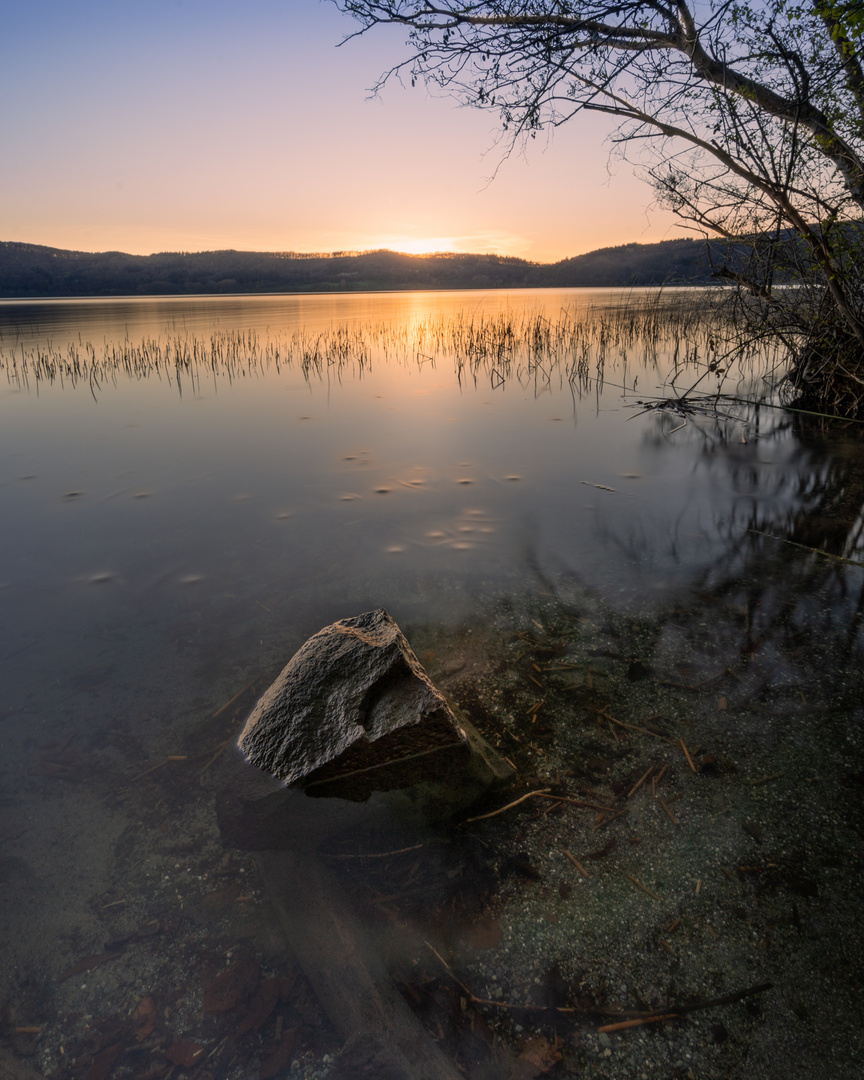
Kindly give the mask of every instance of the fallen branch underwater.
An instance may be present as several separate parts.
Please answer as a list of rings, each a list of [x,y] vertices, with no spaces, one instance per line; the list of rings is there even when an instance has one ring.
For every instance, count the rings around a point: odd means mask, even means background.
[[[647,1024],[678,1019],[690,1013],[735,1003],[773,988],[773,983],[763,983],[716,998],[692,1001],[679,1006],[668,1006],[651,1010],[613,1010],[560,1006],[554,1007],[539,1005],[510,1003],[478,997],[456,976],[451,967],[436,949],[427,940],[426,944],[450,977],[472,1004],[487,1006],[510,1011],[541,1012],[553,1012],[561,1014],[600,1015],[607,1017],[621,1017],[626,1019],[601,1026],[597,1030],[601,1033],[613,1032]]]
[[[689,1013],[736,1003],[747,998],[767,991],[773,988],[773,983],[762,983],[749,988],[713,999],[699,1000],[679,1006],[669,1007],[669,1011],[657,1010],[637,1013],[628,1011],[619,1014],[628,1016],[627,1020],[602,1026],[598,1030],[606,1033],[657,1022],[681,1018]]]
[[[748,532],[768,538],[833,560],[860,567],[864,567],[864,563],[844,556],[834,554],[827,551],[797,542],[784,537],[780,537],[764,531],[750,528]]]

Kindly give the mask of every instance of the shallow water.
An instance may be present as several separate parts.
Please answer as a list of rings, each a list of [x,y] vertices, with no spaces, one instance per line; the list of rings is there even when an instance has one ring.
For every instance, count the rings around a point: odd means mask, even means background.
[[[575,582],[610,619],[652,618],[669,625],[656,649],[722,653],[728,625],[716,604],[744,613],[748,638],[783,628],[777,657],[796,633],[804,650],[817,642],[839,665],[824,678],[841,683],[861,649],[864,475],[860,436],[767,408],[724,422],[640,411],[636,402],[670,395],[671,346],[634,344],[591,354],[576,379],[565,355],[472,358],[436,345],[429,328],[455,318],[474,326],[486,318],[548,318],[628,300],[605,291],[561,291],[0,303],[0,429],[2,733],[3,858],[17,887],[4,890],[3,945],[12,957],[4,996],[19,1026],[28,1027],[24,1000],[47,1030],[61,1006],[45,988],[78,956],[100,952],[107,936],[97,913],[117,901],[116,863],[212,816],[204,768],[269,681],[305,638],[337,618],[384,606],[432,660],[492,650],[495,638],[475,644],[496,617],[565,595]],[[79,360],[149,340],[175,349],[216,340],[232,353],[220,363],[117,371],[91,364],[93,375],[38,376],[31,360],[41,350]],[[113,798],[153,768],[178,776],[139,817]],[[87,1015],[110,1013],[107,992],[91,986]],[[744,372],[723,388],[753,389],[755,376]],[[679,376],[679,387],[705,373],[698,365]],[[125,986],[126,1005],[146,988]],[[338,359],[326,350],[341,339],[345,348]],[[676,644],[677,617],[688,627]]]

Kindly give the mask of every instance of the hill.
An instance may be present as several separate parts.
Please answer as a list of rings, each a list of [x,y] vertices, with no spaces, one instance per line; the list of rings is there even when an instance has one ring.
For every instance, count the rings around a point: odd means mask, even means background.
[[[707,246],[701,240],[679,239],[650,244],[626,244],[547,264],[494,255],[457,254],[409,255],[387,250],[322,254],[247,252],[229,250],[197,253],[161,253],[142,257],[119,252],[89,253],[14,242],[0,242],[0,297],[8,298],[360,291],[420,289],[470,289],[590,286],[620,286],[707,282],[711,276]]]

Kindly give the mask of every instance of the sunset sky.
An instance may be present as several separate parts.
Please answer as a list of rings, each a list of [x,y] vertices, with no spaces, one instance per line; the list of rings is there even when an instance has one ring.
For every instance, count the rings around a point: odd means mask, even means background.
[[[650,208],[652,193],[623,162],[609,162],[606,121],[587,117],[530,146],[527,156],[502,157],[494,116],[459,107],[454,101],[394,83],[375,101],[367,90],[384,68],[406,55],[402,32],[387,30],[335,47],[355,26],[330,3],[304,0],[30,0],[4,8],[0,106],[4,166],[0,172],[0,238],[81,250],[134,252],[225,249],[319,251],[379,249],[493,252],[548,262],[612,244],[661,240],[680,235],[670,215]]]

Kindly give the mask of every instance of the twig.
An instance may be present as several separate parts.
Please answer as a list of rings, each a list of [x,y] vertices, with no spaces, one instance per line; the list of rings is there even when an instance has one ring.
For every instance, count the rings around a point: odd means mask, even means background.
[[[218,1053],[221,1053],[225,1046],[228,1041],[228,1035],[220,1041],[222,1042],[217,1043],[213,1050],[208,1054],[208,1060]]]
[[[691,769],[694,773],[698,773],[698,771],[684,742],[683,739],[678,740],[686,758]]]
[[[249,689],[256,683],[258,677],[257,675],[218,710],[212,714],[213,720],[219,716],[233,704]]]
[[[669,763],[667,762],[662,768],[655,778],[656,784],[659,784],[669,768]]]
[[[0,838],[0,844],[11,843],[18,839],[29,831],[27,827],[14,834],[9,834]]]
[[[564,849],[564,854],[587,880],[590,877],[583,865],[575,858],[569,850]]]
[[[425,847],[425,841],[411,846],[386,852],[370,853],[354,853],[336,854],[331,857],[341,859],[371,859],[384,858],[414,851]]]
[[[673,1012],[660,1013],[656,1010],[649,1012],[638,1013],[626,1012],[617,1015],[627,1015],[630,1019],[615,1024],[602,1026],[597,1030],[604,1032],[623,1029],[641,1024],[676,1018],[693,1012],[735,1003],[773,988],[773,983],[764,983],[727,995],[713,999],[692,1002],[679,1006],[672,1006]],[[608,1012],[604,1015],[615,1015]]]
[[[673,743],[673,740],[661,735],[646,728],[620,721],[605,713],[605,718],[618,726],[660,739],[669,743]]]
[[[668,1013],[661,1014],[604,1025],[597,1029],[599,1033],[606,1033],[613,1032],[653,1023],[667,1021],[679,1018],[679,1013]]]
[[[627,798],[630,799],[639,789],[642,786],[654,769],[654,765],[652,764],[635,784],[628,793]]]
[[[667,804],[661,796],[657,796],[657,800],[667,815],[675,826],[679,826],[680,822],[675,816],[669,808]]]
[[[424,941],[426,945],[439,961],[445,969],[469,997],[473,997],[473,995],[464,984],[457,979],[453,973],[452,969],[448,963],[428,941]]]
[[[132,777],[128,782],[130,784],[146,776],[151,774],[171,761],[175,761],[186,760],[186,757],[181,755],[172,755],[165,758],[155,765]]]
[[[764,992],[773,988],[773,983],[768,982],[761,984],[717,998],[700,1001],[692,1002],[676,1008],[677,1013],[683,1014],[735,1003],[748,997]]]
[[[639,888],[654,899],[662,902],[662,898],[655,893],[633,876],[629,874],[625,875]]]
[[[528,799],[536,795],[544,795],[549,793],[550,789],[541,789],[541,790],[528,793],[508,804],[494,811],[485,814],[472,817],[464,820],[463,824],[484,820],[493,817],[510,809],[518,805]]]
[[[593,828],[596,830],[603,827],[615,818],[626,814],[628,810],[616,810],[606,809],[597,815]]]
[[[786,776],[785,772],[779,772],[770,775],[755,779],[750,782],[752,786],[757,786]]]
[[[208,760],[199,773],[199,779],[201,779],[211,766],[219,757],[224,751],[229,742],[232,742],[231,737],[219,745],[218,749],[215,752]]]
[[[576,806],[593,809],[600,811],[612,812],[615,808],[606,805],[575,799],[571,797],[561,796],[545,793],[550,790],[546,788],[546,792],[537,792],[533,793],[541,797]]]
[[[171,762],[182,762],[188,759],[188,755],[168,755],[161,761],[126,781],[111,788],[102,800],[103,803],[107,802],[122,786],[127,786],[153,773],[167,764]]]
[[[799,543],[783,537],[779,537],[763,531],[750,528],[746,531],[769,538],[810,552],[831,559],[860,567],[864,567],[864,563],[838,555],[833,554],[824,550]]]

